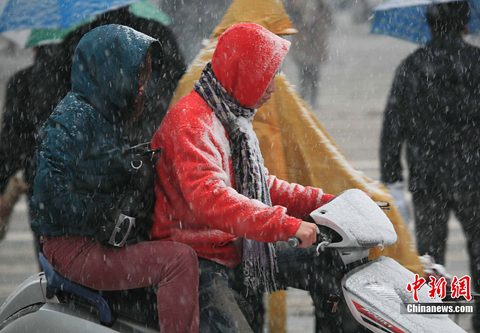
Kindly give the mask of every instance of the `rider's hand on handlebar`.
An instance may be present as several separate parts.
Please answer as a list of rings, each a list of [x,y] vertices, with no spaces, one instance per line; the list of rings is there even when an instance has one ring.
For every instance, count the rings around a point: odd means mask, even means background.
[[[296,233],[295,236],[300,239],[301,243],[298,247],[301,248],[305,248],[310,246],[314,244],[317,240],[317,229],[316,224],[302,221],[299,228]]]

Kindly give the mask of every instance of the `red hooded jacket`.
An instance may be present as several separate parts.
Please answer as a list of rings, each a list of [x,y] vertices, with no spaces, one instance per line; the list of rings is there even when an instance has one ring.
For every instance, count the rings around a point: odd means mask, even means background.
[[[191,246],[200,257],[212,260],[232,268],[240,263],[241,255],[236,240],[243,237],[264,242],[285,241],[296,233],[302,220],[312,211],[327,201],[332,196],[323,194],[322,190],[282,181],[273,176],[267,176],[273,208],[257,200],[247,198],[235,190],[230,144],[226,130],[200,95],[193,91],[175,104],[168,113],[152,141],[152,148],[162,147],[163,151],[156,165],[157,174],[156,187],[157,197],[152,234],[154,238],[185,243]],[[228,93],[245,107],[252,107],[261,97],[287,53],[290,43],[258,25],[251,23],[242,23],[233,26],[224,32],[220,38],[212,59],[212,68],[216,76]]]

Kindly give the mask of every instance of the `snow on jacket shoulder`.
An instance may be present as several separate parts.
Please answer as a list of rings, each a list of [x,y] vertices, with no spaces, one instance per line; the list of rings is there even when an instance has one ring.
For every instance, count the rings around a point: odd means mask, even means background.
[[[216,261],[229,267],[235,267],[240,261],[240,255],[234,241],[243,237],[264,242],[274,242],[287,239],[295,234],[302,219],[306,218],[310,212],[321,205],[323,192],[318,189],[288,183],[280,180],[273,176],[267,176],[273,207],[269,207],[257,200],[250,199],[240,194],[235,190],[229,139],[225,129],[202,98],[194,91],[183,98],[170,110],[152,141],[153,148],[162,147],[163,151],[156,165],[157,175],[156,192],[157,196],[153,232],[155,238],[183,242],[194,248],[200,257]]]

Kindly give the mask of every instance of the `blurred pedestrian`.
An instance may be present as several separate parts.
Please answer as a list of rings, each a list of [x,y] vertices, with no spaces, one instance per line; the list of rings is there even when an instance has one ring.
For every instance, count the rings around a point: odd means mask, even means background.
[[[167,13],[172,18],[171,28],[174,34],[183,37],[178,41],[181,50],[184,55],[187,64],[191,63],[201,48],[202,41],[210,37],[211,32],[219,22],[233,0],[160,0],[161,9]]]
[[[409,173],[409,190],[412,191],[417,248],[420,255],[428,254],[434,258],[435,262],[444,265],[449,213],[454,212],[464,231],[469,255],[473,289],[480,293],[480,243],[477,239],[480,231],[480,49],[464,42],[462,38],[467,32],[470,12],[468,1],[460,1],[431,5],[427,8],[427,19],[433,39],[406,58],[397,69],[385,110],[380,150],[381,168],[381,179],[386,185],[402,188],[404,182],[401,158],[402,147],[406,146],[407,161]],[[474,330],[480,333],[480,317],[476,314],[473,319]]]
[[[285,8],[299,34],[292,35],[291,39],[294,46],[292,50],[292,58],[298,67],[300,79],[300,94],[305,101],[313,108],[317,108],[318,92],[318,84],[320,77],[320,71],[322,64],[327,60],[328,54],[328,36],[333,23],[333,16],[328,1],[324,0],[283,0]]]
[[[26,183],[27,198],[31,197],[35,168],[34,156],[35,148],[35,138],[42,124],[46,120],[57,104],[68,91],[69,74],[63,60],[66,54],[62,46],[53,44],[36,47],[34,61],[32,65],[15,73],[7,82],[0,140],[0,194],[0,214],[4,224],[2,229],[6,228],[6,223],[15,203],[6,198],[18,198],[18,196],[12,196],[11,192],[23,187],[22,183]],[[23,179],[15,180],[15,176],[18,171],[22,171]],[[38,243],[36,248],[38,254]]]
[[[36,46],[34,63],[30,66],[15,73],[7,82],[6,97],[4,105],[0,143],[0,156],[2,160],[0,164],[0,192],[3,193],[9,178],[19,170],[24,170],[24,178],[27,184],[32,184],[34,176],[34,163],[32,159],[35,149],[35,137],[42,124],[46,120],[57,104],[64,96],[68,90],[65,82],[68,76],[67,69],[60,61],[66,54],[61,45]]]

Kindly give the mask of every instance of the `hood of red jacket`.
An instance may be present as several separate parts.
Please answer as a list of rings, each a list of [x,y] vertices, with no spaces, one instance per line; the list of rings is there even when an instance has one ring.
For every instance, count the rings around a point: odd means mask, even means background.
[[[243,106],[248,108],[253,106],[260,98],[266,90],[271,80],[288,52],[291,43],[257,24],[253,23],[240,23],[234,25],[225,31],[220,37],[212,58],[212,68],[215,75],[222,85],[233,98]]]

